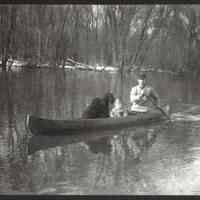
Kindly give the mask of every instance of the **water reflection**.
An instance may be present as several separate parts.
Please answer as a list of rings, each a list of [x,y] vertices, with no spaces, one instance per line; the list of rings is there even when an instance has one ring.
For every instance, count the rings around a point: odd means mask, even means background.
[[[49,142],[46,136],[37,137],[35,142],[32,141],[32,153],[29,157],[37,168],[36,174],[40,173],[45,174],[44,169],[50,173],[54,182],[49,183],[49,187],[45,186],[45,190],[37,188],[42,186],[37,185],[36,190],[39,190],[39,193],[57,193],[61,191],[64,192],[64,188],[66,193],[69,188],[75,188],[79,185],[78,193],[84,194],[85,193],[91,194],[93,190],[99,193],[104,185],[110,186],[114,185],[114,191],[121,183],[121,179],[123,179],[126,172],[130,167],[135,165],[142,160],[143,155],[154,142],[157,134],[160,133],[161,127],[153,127],[150,129],[141,129],[137,131],[126,130],[118,132],[94,133],[90,134],[90,137],[78,138],[83,142],[78,142],[71,136],[71,145],[70,143],[70,137],[66,136],[62,136],[56,138],[57,144],[54,141],[54,145],[61,144],[65,146],[57,146],[56,148],[52,148],[48,150],[41,150],[37,147],[37,151],[33,152],[34,144],[37,145],[40,140],[41,142],[41,137],[45,138],[42,146],[43,148],[46,141],[46,147],[48,147]],[[48,183],[47,178],[43,178],[42,182]],[[59,181],[57,184],[56,177],[59,176]],[[63,138],[59,142],[58,138]],[[64,140],[69,142],[64,144]],[[76,145],[72,145],[73,141]],[[41,168],[43,172],[39,172]],[[130,176],[127,173],[126,176]],[[39,174],[40,179],[42,178]]]
[[[110,140],[110,138],[102,138],[100,139],[99,139],[95,141],[89,141],[86,143],[89,149],[92,153],[99,153],[108,154],[110,153],[112,148]]]
[[[34,135],[29,138],[27,148],[28,146],[28,155],[32,154],[37,151],[55,147],[60,146],[66,146],[66,145],[80,142],[84,142],[87,147],[91,152],[96,153],[100,152],[105,153],[109,153],[111,150],[112,144],[111,137],[115,139],[120,137],[120,135],[125,134],[130,136],[131,134],[132,140],[136,140],[141,142],[138,142],[147,146],[151,139],[155,137],[156,136],[155,131],[156,126],[150,125],[143,128],[131,128],[123,129],[116,131],[100,131],[84,133],[74,134],[75,135],[71,134],[65,136],[59,135],[53,135],[55,136],[49,135]],[[163,126],[164,128],[165,123],[160,123],[159,126]],[[140,139],[144,140],[143,142],[139,141],[142,140]]]
[[[200,139],[199,134],[200,126],[198,121],[182,122],[176,122],[138,129],[127,129],[116,131],[83,134],[67,136],[31,136],[27,134],[24,125],[24,120],[27,113],[34,114],[40,117],[55,119],[70,119],[80,117],[84,109],[94,96],[101,96],[109,90],[113,91],[118,97],[122,90],[124,103],[128,104],[130,88],[136,83],[133,74],[129,74],[123,79],[124,83],[123,88],[117,87],[118,76],[114,74],[91,72],[82,72],[46,69],[33,70],[25,69],[19,72],[0,73],[0,91],[1,95],[0,104],[0,189],[0,193],[77,194],[199,194],[199,159]],[[158,74],[149,74],[149,81],[164,99],[171,104],[173,113],[195,106],[199,101],[200,92],[196,86],[200,85],[198,80],[188,80],[172,81],[168,75]],[[199,114],[196,108],[194,114]]]

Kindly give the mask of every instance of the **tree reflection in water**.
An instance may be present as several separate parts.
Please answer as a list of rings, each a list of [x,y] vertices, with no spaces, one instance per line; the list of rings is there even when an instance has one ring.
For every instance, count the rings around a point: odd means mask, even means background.
[[[151,129],[133,130],[123,130],[121,133],[108,135],[95,140],[96,139],[89,140],[89,136],[86,141],[77,141],[77,143],[70,144],[69,138],[64,139],[69,142],[65,144],[59,143],[63,146],[55,146],[47,150],[39,150],[32,153],[29,157],[31,188],[32,192],[47,193],[66,193],[81,192],[80,187],[85,191],[82,193],[91,193],[91,189],[95,190],[98,188],[104,187],[104,185],[113,185],[119,187],[120,183],[126,179],[128,171],[130,167],[138,164],[142,158],[143,155],[153,143],[159,130],[155,128]],[[47,190],[43,191],[44,185]],[[64,141],[62,136],[60,140]],[[40,141],[36,140],[35,144]],[[75,187],[79,184],[79,188]],[[47,144],[48,140],[46,140]]]
[[[147,149],[149,147],[150,147],[154,140],[156,135],[156,130],[154,129],[140,129],[137,131],[132,131],[134,132],[127,131],[123,131],[123,134],[105,137],[96,140],[92,140],[84,143],[88,145],[89,149],[92,153],[98,153],[109,154],[115,152],[119,155],[123,157],[123,161],[125,158],[125,154],[129,154],[126,156],[130,156],[130,154],[135,158],[139,158],[140,153]]]
[[[141,129],[133,131],[123,131],[123,134],[117,135],[110,137],[105,137],[97,140],[91,141],[85,143],[90,151],[95,154],[99,154],[99,166],[96,173],[95,182],[93,186],[95,188],[99,184],[101,185],[107,181],[108,177],[104,177],[110,173],[105,171],[111,168],[113,178],[113,182],[115,186],[119,186],[123,178],[126,177],[126,173],[130,165],[135,165],[141,161],[143,155],[151,146],[155,140],[157,133],[161,130],[154,128],[150,128],[148,129]]]

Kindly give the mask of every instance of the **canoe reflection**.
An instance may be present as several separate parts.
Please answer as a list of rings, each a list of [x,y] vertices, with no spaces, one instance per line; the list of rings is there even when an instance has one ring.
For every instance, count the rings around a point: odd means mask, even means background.
[[[55,147],[58,146],[65,146],[69,144],[77,143],[82,142],[94,141],[105,137],[112,136],[115,134],[119,134],[122,132],[120,131],[116,132],[110,131],[105,131],[101,132],[93,132],[81,134],[63,136],[59,135],[52,136],[44,135],[35,135],[30,138],[28,144],[28,154],[31,154],[37,151]]]
[[[98,153],[109,154],[112,150],[111,138],[107,137],[103,138],[101,138],[97,140],[93,141],[86,142],[87,146],[88,144],[89,150],[93,153]]]
[[[85,134],[66,136],[46,136],[40,135],[34,136],[29,140],[28,147],[28,154],[32,154],[37,151],[55,147],[58,146],[65,146],[69,144],[83,142],[88,146],[89,151],[96,154],[98,153],[109,154],[114,151],[122,151],[119,149],[125,149],[126,153],[130,153],[135,156],[137,153],[150,146],[154,140],[159,130],[155,128],[140,128],[142,129],[113,131],[100,132],[96,132]]]

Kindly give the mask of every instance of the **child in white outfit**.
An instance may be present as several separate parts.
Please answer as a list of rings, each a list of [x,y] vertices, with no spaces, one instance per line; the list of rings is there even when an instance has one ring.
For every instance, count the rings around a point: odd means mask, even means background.
[[[114,103],[114,107],[112,109],[110,113],[110,117],[119,117],[126,116],[126,113],[124,111],[123,106],[120,100],[118,99],[116,99]]]

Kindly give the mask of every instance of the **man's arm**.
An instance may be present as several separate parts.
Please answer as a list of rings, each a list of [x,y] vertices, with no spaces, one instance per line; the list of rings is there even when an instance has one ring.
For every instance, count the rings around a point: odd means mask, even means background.
[[[156,105],[159,106],[160,104],[160,99],[158,94],[155,90],[154,88],[151,88],[150,92],[150,96],[149,94],[150,98],[152,98]]]

